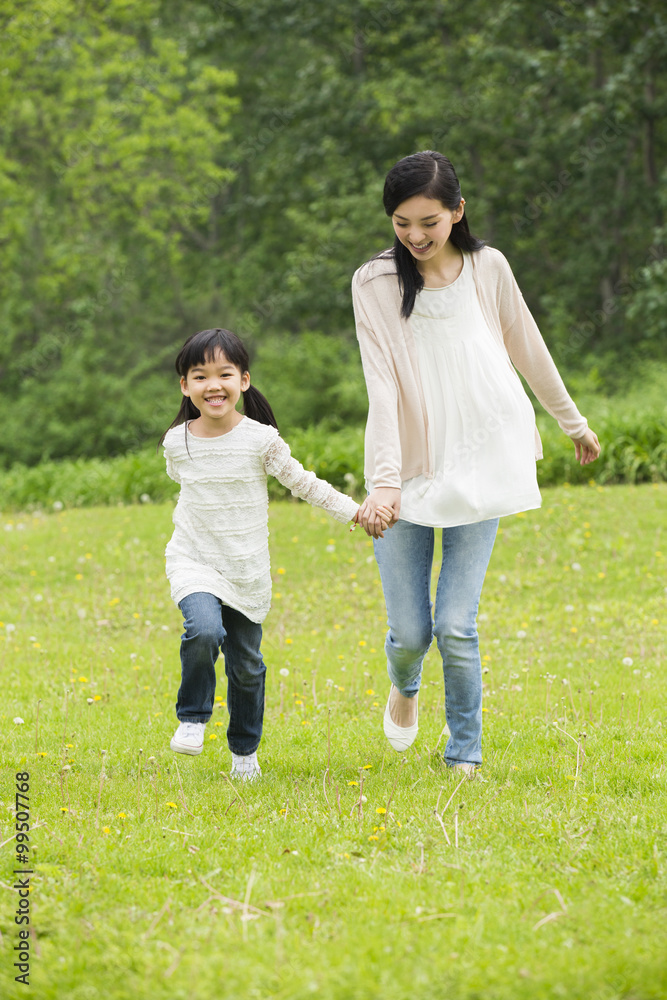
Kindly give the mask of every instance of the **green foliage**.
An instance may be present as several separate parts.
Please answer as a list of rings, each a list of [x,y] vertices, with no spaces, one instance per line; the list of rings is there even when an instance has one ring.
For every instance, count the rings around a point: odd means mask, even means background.
[[[417,742],[402,756],[391,751],[381,731],[388,684],[383,646],[386,616],[370,540],[303,504],[276,503],[269,524],[275,600],[264,627],[263,650],[268,668],[261,782],[230,786],[224,667],[219,660],[216,706],[198,758],[172,754],[181,616],[169,598],[162,553],[171,529],[171,505],[75,511],[7,519],[0,589],[0,666],[5,684],[0,729],[5,872],[14,870],[14,775],[30,774],[31,989],[14,981],[17,942],[15,876],[6,875],[0,923],[0,993],[3,998],[142,1000],[308,1000],[443,1000],[659,1000],[667,994],[665,902],[665,808],[664,545],[659,552],[667,486],[548,489],[543,510],[503,519],[482,594],[478,627],[484,666],[484,765],[476,781],[460,783],[442,764],[445,716],[440,658],[434,645],[425,661]]]
[[[538,420],[545,457],[536,464],[540,486],[594,482],[598,484],[656,482],[667,481],[667,416],[662,405],[650,408],[650,389],[646,405],[631,397],[625,401],[592,400],[588,419],[601,440],[602,454],[595,463],[582,467],[576,462],[573,444],[559,429],[552,419],[540,413]],[[166,475],[162,453],[153,448],[106,460],[99,459],[45,462],[33,468],[19,463],[0,475],[0,510],[51,509],[54,503],[66,507],[165,501],[177,497],[178,487]],[[305,467],[340,490],[360,499],[364,494],[364,432],[362,427],[352,426],[335,429],[327,421],[302,429],[296,428],[286,435],[293,454]],[[286,491],[276,480],[269,478],[269,493],[272,498],[285,497]]]
[[[31,0],[0,3],[2,128],[0,132],[0,269],[3,275],[0,356],[0,466],[67,457],[116,455],[149,444],[170,421],[173,359],[186,336],[207,326],[227,326],[251,340],[257,352],[260,382],[288,430],[327,418],[334,425],[359,422],[364,407],[359,364],[355,359],[349,284],[354,269],[393,239],[381,206],[382,178],[395,160],[417,148],[437,148],[450,155],[460,174],[471,228],[505,253],[562,369],[576,373],[583,357],[650,357],[665,340],[663,234],[667,107],[663,99],[667,18],[659,0],[629,6],[620,0],[545,6],[521,0],[501,4],[347,0],[323,7],[304,0],[176,4],[168,0],[113,0],[101,6],[62,0],[39,7]]]

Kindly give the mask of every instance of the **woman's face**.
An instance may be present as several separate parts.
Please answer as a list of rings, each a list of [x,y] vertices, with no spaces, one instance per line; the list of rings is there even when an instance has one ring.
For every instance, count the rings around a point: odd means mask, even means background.
[[[432,260],[440,255],[448,242],[453,225],[462,218],[465,202],[462,198],[457,209],[453,211],[445,207],[440,201],[420,195],[416,195],[399,204],[392,216],[392,221],[397,237],[410,251],[416,260]]]

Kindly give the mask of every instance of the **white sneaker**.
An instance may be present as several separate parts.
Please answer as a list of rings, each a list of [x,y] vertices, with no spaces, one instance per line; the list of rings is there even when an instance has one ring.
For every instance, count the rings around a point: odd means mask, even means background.
[[[175,733],[170,742],[170,748],[176,752],[192,755],[197,755],[201,753],[203,748],[203,737],[206,723],[189,722],[185,721],[180,723]]]
[[[231,777],[244,781],[252,781],[261,775],[261,770],[257,760],[257,756],[256,752],[246,756],[237,755],[232,752],[232,762]]]

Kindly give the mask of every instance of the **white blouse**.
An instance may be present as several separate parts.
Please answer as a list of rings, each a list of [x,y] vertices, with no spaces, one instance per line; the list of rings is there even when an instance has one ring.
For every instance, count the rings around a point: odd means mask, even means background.
[[[533,407],[514,368],[489,329],[479,306],[469,254],[463,253],[463,269],[454,283],[439,289],[423,288],[417,295],[411,323],[417,345],[420,375],[425,397],[433,451],[434,478],[418,476],[402,483],[401,520],[440,528],[471,523],[539,507],[541,500],[537,483],[534,446],[535,420]]]
[[[270,608],[271,586],[269,551],[267,474],[273,475],[295,495],[327,511],[339,522],[351,521],[358,509],[357,503],[308,471],[291,455],[289,447],[274,428],[246,417],[228,433],[210,438],[195,437],[183,424],[169,430],[164,441],[167,472],[181,487],[173,518],[175,530],[166,548],[166,570],[171,586],[171,596],[177,604],[191,593],[209,592],[256,623],[262,623]]]

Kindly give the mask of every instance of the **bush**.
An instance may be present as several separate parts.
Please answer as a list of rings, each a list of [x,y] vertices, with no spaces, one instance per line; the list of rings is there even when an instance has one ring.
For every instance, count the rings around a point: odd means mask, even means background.
[[[106,460],[86,459],[43,463],[35,467],[16,465],[0,475],[0,510],[85,506],[167,501],[176,498],[178,487],[166,475],[163,456],[153,449]],[[550,417],[540,413],[538,420],[545,456],[538,464],[538,482],[543,486],[566,482],[633,483],[667,481],[667,419],[662,408],[642,410],[637,404],[623,406],[612,402],[599,404],[597,416],[591,415],[590,420],[602,443],[602,454],[597,462],[583,467],[576,463],[573,445]],[[349,427],[333,430],[327,421],[286,435],[293,454],[304,466],[342,491],[360,498],[363,493],[363,427]],[[287,491],[275,480],[269,479],[270,496],[284,496]]]

